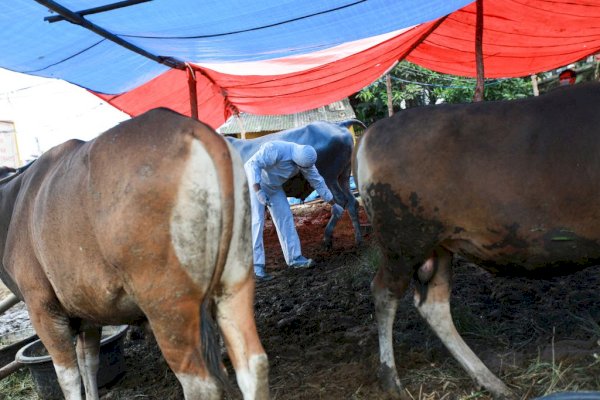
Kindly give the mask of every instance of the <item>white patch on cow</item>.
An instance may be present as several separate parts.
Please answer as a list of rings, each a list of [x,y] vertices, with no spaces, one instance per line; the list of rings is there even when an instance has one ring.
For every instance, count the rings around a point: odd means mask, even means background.
[[[217,400],[221,398],[221,391],[214,381],[211,379],[203,379],[197,376],[186,374],[176,374],[177,377],[183,389],[185,400],[197,400],[201,399],[212,400]]]
[[[244,400],[254,400],[261,399],[268,394],[268,387],[259,387],[259,385],[264,384],[268,381],[268,359],[266,354],[261,354],[257,355],[254,355],[249,358],[249,369],[241,369],[235,373],[238,385],[243,395]]]
[[[427,300],[419,307],[419,295],[415,293],[414,302],[419,312],[454,357],[462,366],[470,376],[474,379],[481,385],[496,394],[501,394],[507,397],[510,396],[510,392],[503,382],[498,379],[483,363],[473,352],[463,340],[454,325],[450,311],[450,305],[448,301],[442,302],[438,302]]]
[[[371,182],[372,174],[370,168],[370,164],[371,163],[367,162],[365,151],[365,143],[358,146],[358,149],[356,153],[356,162],[358,166],[357,171],[357,176],[356,178],[357,182],[359,191],[361,194],[361,196],[365,196],[364,187],[366,184]]]
[[[242,393],[245,400],[253,399],[255,398],[256,390],[257,385],[256,378],[248,369],[240,369],[236,371],[236,377],[238,385]]]
[[[81,383],[79,371],[77,368],[68,367],[64,367],[55,364],[54,366],[60,386],[62,390],[66,400],[82,400],[81,389]]]
[[[247,179],[241,158],[239,154],[231,144],[227,143],[230,151],[233,165],[234,183],[234,194],[235,200],[234,223],[232,240],[222,278],[222,283],[227,287],[232,287],[247,278],[252,269],[253,261],[252,253],[251,230],[250,199]]]
[[[421,296],[415,295],[415,305],[421,315],[428,323],[432,329],[438,336],[452,354],[459,353],[463,350],[460,344],[462,340],[455,328],[452,319],[450,311],[450,306],[448,302],[441,302],[427,301],[419,307],[418,302]],[[466,363],[465,368],[472,369],[473,365],[471,361],[466,359]]]
[[[393,370],[396,370],[393,349],[392,335],[393,331],[393,325],[398,303],[397,299],[393,296],[387,288],[381,288],[373,291],[373,295],[375,306],[378,329],[380,356],[380,362]]]
[[[85,389],[87,400],[96,400],[100,397],[98,395],[97,378],[97,373],[99,369],[99,352],[98,354],[99,347],[96,349],[87,348],[82,345],[83,350],[78,350],[78,361]],[[81,351],[83,354],[79,355]]]
[[[210,156],[198,140],[194,140],[191,145],[190,156],[186,167],[182,175],[179,189],[176,199],[176,203],[171,216],[170,227],[173,246],[177,256],[183,267],[197,285],[204,289],[208,286],[215,268],[221,233],[221,204],[220,185],[214,164]]]

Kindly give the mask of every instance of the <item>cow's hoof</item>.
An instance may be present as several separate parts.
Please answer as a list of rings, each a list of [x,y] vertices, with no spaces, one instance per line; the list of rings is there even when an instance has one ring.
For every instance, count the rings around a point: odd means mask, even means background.
[[[494,400],[512,400],[518,398],[505,386],[501,388],[496,388],[490,391]]]
[[[406,399],[406,395],[405,395],[400,382],[397,374],[395,370],[388,367],[389,366],[381,365],[378,374],[380,386],[382,390],[388,398],[402,400]]]

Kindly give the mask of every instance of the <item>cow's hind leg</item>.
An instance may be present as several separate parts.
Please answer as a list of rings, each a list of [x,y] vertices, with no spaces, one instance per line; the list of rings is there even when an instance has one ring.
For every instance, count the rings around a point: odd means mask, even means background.
[[[201,306],[203,298],[184,277],[172,272],[166,285],[157,284],[153,291],[145,290],[137,293],[141,307],[145,312],[150,326],[160,349],[167,363],[181,384],[186,400],[215,400],[221,398],[221,385],[211,374],[209,365],[211,361],[217,364],[221,361],[216,357],[210,360],[206,360],[202,350],[216,350],[218,355],[218,339],[210,342],[202,342],[200,328],[201,324]],[[215,366],[211,369],[220,369],[219,365]]]
[[[332,211],[330,219],[327,224],[325,228],[324,236],[323,241],[323,246],[327,249],[331,249],[333,241],[333,232],[338,222],[342,215],[336,216]],[[328,187],[332,193],[334,201],[341,206],[345,208],[346,206],[346,200],[336,180],[327,180]]]
[[[343,173],[339,180],[340,184],[341,190],[346,199],[346,203],[345,207],[348,211],[353,226],[355,237],[355,243],[358,247],[362,242],[362,235],[359,218],[359,204],[355,197],[350,188],[350,175],[351,167],[349,164],[345,172]]]
[[[371,285],[374,300],[378,332],[380,356],[379,381],[382,389],[395,398],[400,398],[402,390],[401,384],[398,376],[394,357],[393,340],[393,326],[399,299],[403,296],[407,288],[411,278],[410,274],[403,271],[397,257],[384,254],[380,267]]]
[[[351,191],[349,185],[349,175],[350,168],[348,167],[346,172],[342,173],[337,179],[328,179],[327,182],[328,186],[332,193],[336,203],[348,210],[355,233],[355,242],[358,246],[362,241],[362,236],[360,228],[360,224],[358,214],[358,203]],[[326,227],[323,242],[324,246],[329,250],[332,246],[332,242],[333,232],[341,216],[337,217],[332,214],[331,217]]]
[[[426,291],[415,291],[415,304],[419,312],[454,357],[472,378],[489,391],[497,398],[512,398],[511,392],[481,361],[465,343],[456,329],[451,316],[449,299],[451,290],[450,286],[451,270],[451,254],[442,249],[437,249],[434,257],[428,260],[421,266],[418,272],[419,285],[427,285]],[[426,298],[421,301],[423,294]]]
[[[257,333],[254,316],[254,295],[255,283],[250,273],[246,279],[235,287],[227,288],[225,292],[217,301],[217,313],[218,323],[224,338],[229,355],[235,370],[238,384],[245,400],[265,400],[269,398],[268,377],[268,360]]]
[[[97,375],[99,367],[100,344],[101,336],[101,328],[90,328],[80,332],[77,337],[77,341],[76,348],[79,368],[83,381],[87,400],[99,400],[97,382]]]

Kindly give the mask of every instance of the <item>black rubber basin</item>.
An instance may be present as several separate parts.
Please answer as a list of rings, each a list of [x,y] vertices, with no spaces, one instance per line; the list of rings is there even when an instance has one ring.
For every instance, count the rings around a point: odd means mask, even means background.
[[[31,374],[35,389],[40,399],[45,400],[61,400],[63,397],[51,359],[41,341],[38,339],[21,348],[17,353],[15,359],[19,362],[27,366]],[[128,327],[126,324],[122,326],[111,326],[103,327],[100,351],[100,364],[97,379],[99,388],[111,383],[121,377],[125,371],[125,365],[123,351],[123,339]]]

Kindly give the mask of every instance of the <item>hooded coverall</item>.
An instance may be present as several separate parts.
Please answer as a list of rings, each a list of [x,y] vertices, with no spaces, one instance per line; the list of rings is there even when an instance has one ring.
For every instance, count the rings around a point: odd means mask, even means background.
[[[291,142],[279,141],[273,141],[263,144],[259,150],[244,164],[250,187],[252,224],[252,232],[254,263],[255,273],[259,276],[264,275],[265,258],[263,238],[265,207],[258,200],[255,191],[251,189],[255,183],[260,184],[261,189],[266,193],[270,200],[270,210],[287,266],[305,264],[308,260],[302,256],[300,240],[295,228],[293,216],[285,193],[282,186],[286,181],[300,172],[318,193],[324,201],[328,202],[332,200],[333,196],[315,166],[303,168],[293,161],[294,148],[299,145]]]

